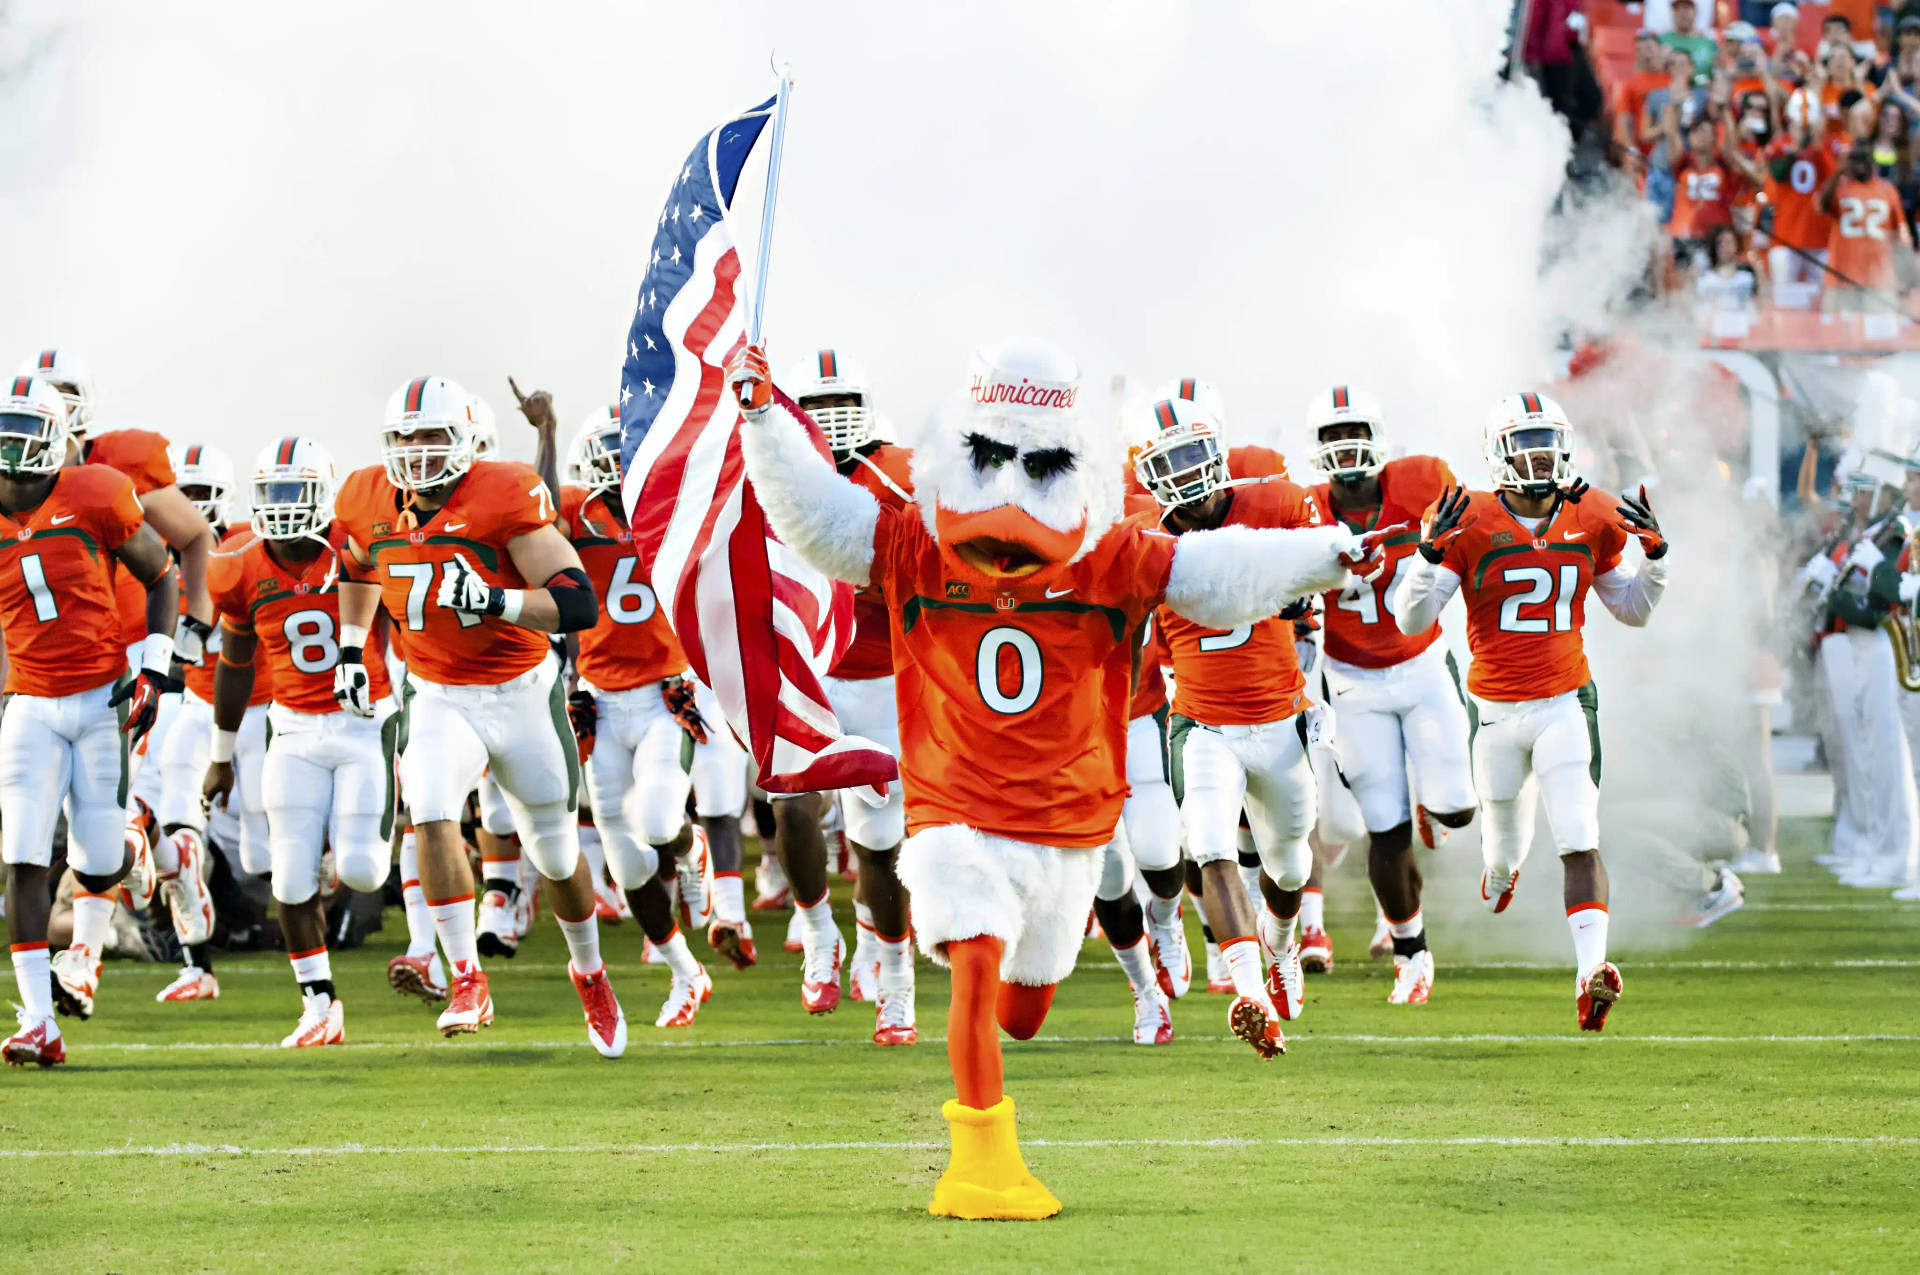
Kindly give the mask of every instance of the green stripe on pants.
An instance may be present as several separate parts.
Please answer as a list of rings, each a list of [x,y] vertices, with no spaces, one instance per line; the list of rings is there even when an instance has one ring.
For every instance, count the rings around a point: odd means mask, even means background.
[[[550,716],[560,743],[568,774],[568,792],[567,805],[569,810],[577,810],[581,776],[577,742],[573,734],[567,712],[567,695],[564,677],[557,670],[555,679],[549,693]]]
[[[1169,779],[1177,805],[1184,803],[1184,746],[1187,735],[1198,725],[1194,719],[1180,714],[1171,714],[1168,732],[1170,767]]]
[[[1585,716],[1590,743],[1591,755],[1589,770],[1592,781],[1597,788],[1601,782],[1602,765],[1601,741],[1597,718],[1598,710],[1597,685],[1591,680],[1577,691],[1577,700]]]

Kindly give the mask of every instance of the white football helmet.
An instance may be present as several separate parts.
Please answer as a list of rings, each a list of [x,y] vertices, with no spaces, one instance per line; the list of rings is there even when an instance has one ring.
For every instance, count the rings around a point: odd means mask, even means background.
[[[1135,453],[1135,476],[1163,508],[1186,505],[1205,499],[1229,483],[1228,458],[1220,437],[1219,422],[1195,400],[1169,399],[1156,402],[1151,409],[1154,433]]]
[[[169,456],[176,478],[176,484],[185,494],[189,488],[205,488],[205,495],[189,495],[189,500],[210,523],[218,527],[229,526],[233,516],[231,499],[236,482],[235,469],[230,458],[220,449],[208,444],[176,444],[168,446]]]
[[[871,400],[871,384],[862,367],[834,349],[822,349],[794,364],[782,386],[819,426],[835,455],[846,455],[871,442],[874,436],[874,419]],[[816,406],[815,401],[832,396],[850,396],[859,400],[852,405]]]
[[[1384,416],[1378,400],[1368,392],[1340,385],[1314,395],[1307,405],[1305,416],[1307,430],[1314,440],[1310,461],[1314,468],[1331,479],[1348,481],[1377,474],[1387,462],[1387,456],[1378,439]],[[1329,440],[1322,436],[1323,429],[1363,425],[1368,431],[1365,438],[1351,437]]]
[[[479,395],[472,395],[471,407],[473,424],[473,460],[495,460],[499,459],[500,443],[495,415],[489,403]]]
[[[569,447],[568,463],[570,480],[593,491],[618,489],[621,479],[620,464],[621,422],[619,409],[613,405],[594,410],[579,427]]]
[[[472,408],[473,397],[450,379],[425,375],[412,380],[391,395],[386,410],[382,444],[387,475],[396,486],[408,490],[433,490],[464,476],[474,460],[475,425]],[[415,441],[417,435],[430,432],[445,435],[433,441]]]
[[[311,437],[289,436],[268,445],[256,458],[251,481],[252,508],[251,526],[264,539],[277,541],[323,536],[333,519],[337,477],[334,460],[324,445]]]
[[[1153,395],[1153,402],[1165,400],[1183,400],[1197,404],[1209,414],[1218,425],[1224,426],[1226,415],[1223,396],[1212,383],[1193,377],[1180,377],[1171,380],[1160,387]]]
[[[0,472],[12,476],[53,474],[66,463],[68,436],[66,399],[51,382],[38,376],[20,375],[11,379],[6,397],[0,401]]]
[[[1574,480],[1574,431],[1563,409],[1553,400],[1532,391],[1505,396],[1494,406],[1486,428],[1485,455],[1492,483],[1498,488],[1536,499],[1545,497]],[[1537,476],[1536,458],[1550,459],[1550,475]]]
[[[32,376],[48,381],[60,395],[65,404],[67,417],[66,430],[71,437],[82,438],[86,436],[93,412],[93,380],[89,369],[78,356],[64,349],[42,349],[35,358],[25,361],[16,371],[16,376]]]

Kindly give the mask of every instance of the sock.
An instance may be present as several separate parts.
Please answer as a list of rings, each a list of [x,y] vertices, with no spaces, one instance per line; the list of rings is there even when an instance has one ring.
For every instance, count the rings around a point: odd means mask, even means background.
[[[332,998],[334,993],[330,967],[330,958],[327,948],[323,946],[307,951],[288,954],[296,980],[304,993]]]
[[[1156,976],[1149,954],[1146,940],[1143,935],[1131,945],[1123,948],[1116,946],[1112,948],[1115,959],[1126,974],[1133,990],[1138,993],[1155,984]]]
[[[870,907],[866,903],[856,900],[853,907],[857,928],[861,931],[861,935],[856,941],[864,943],[867,935],[873,931],[873,919]]]
[[[414,831],[409,827],[402,834],[399,853],[399,866],[402,882],[404,913],[408,930],[407,956],[418,956],[436,953],[433,918],[418,879],[417,850]]]
[[[1242,862],[1239,867],[1239,874],[1248,898],[1255,906],[1259,906],[1263,897],[1260,885],[1261,868],[1257,858],[1250,864]]]
[[[823,892],[819,898],[810,904],[799,904],[796,908],[796,917],[803,922],[803,939],[809,951],[816,950],[825,951],[830,949],[837,933],[832,913],[829,893]]]
[[[677,925],[666,942],[655,945],[655,950],[667,963],[675,976],[684,981],[692,979],[699,972],[699,965],[692,955],[684,937]]]
[[[154,835],[150,838],[149,851],[157,877],[176,877],[180,869],[180,858],[178,848],[170,834],[160,834],[154,825]],[[133,829],[138,821],[129,821],[129,831]]]
[[[1157,896],[1150,896],[1146,904],[1146,908],[1150,924],[1158,926],[1165,926],[1172,923],[1179,916],[1179,899],[1177,895],[1173,898],[1163,899]]]
[[[1264,971],[1258,942],[1250,938],[1240,937],[1227,940],[1220,945],[1220,950],[1228,965],[1229,973],[1237,995],[1258,998],[1265,997]]]
[[[185,967],[199,970],[203,972],[212,972],[214,965],[210,942],[187,946],[184,950]]]
[[[601,956],[597,921],[591,914],[583,920],[571,921],[556,917],[569,951],[573,970],[583,975],[591,975],[604,967]]]
[[[1259,934],[1261,941],[1275,958],[1283,955],[1294,942],[1296,917],[1280,918],[1268,908],[1263,906],[1259,923]]]
[[[1324,894],[1321,888],[1309,886],[1303,890],[1299,915],[1300,926],[1305,930],[1324,930]]]
[[[475,925],[474,896],[470,893],[443,900],[427,902],[440,946],[445,952],[453,974],[457,977],[479,971]]]
[[[49,949],[45,941],[37,943],[15,944],[11,946],[11,957],[23,1006],[27,1013],[37,1019],[52,1019],[55,1014],[51,984]]]
[[[521,852],[517,836],[504,839],[499,844],[497,857],[482,856],[481,864],[482,890],[498,890],[504,893],[510,901],[518,897],[521,874]]]
[[[97,957],[103,950],[111,929],[114,901],[110,896],[76,891],[73,901],[73,929],[72,946],[86,948]]]
[[[1605,960],[1609,917],[1606,906],[1598,901],[1575,905],[1567,910],[1567,918],[1573,940],[1578,974],[1582,975]]]
[[[746,914],[742,881],[740,872],[735,870],[728,872],[715,872],[713,879],[713,897],[709,904],[715,917],[733,921],[743,920]]]
[[[1409,919],[1398,922],[1386,921],[1382,913],[1382,918],[1392,939],[1394,955],[1398,957],[1410,957],[1426,948],[1423,915],[1417,910]]]
[[[879,950],[880,984],[882,991],[911,987],[914,981],[914,969],[911,936],[906,934],[895,939],[875,934]]]

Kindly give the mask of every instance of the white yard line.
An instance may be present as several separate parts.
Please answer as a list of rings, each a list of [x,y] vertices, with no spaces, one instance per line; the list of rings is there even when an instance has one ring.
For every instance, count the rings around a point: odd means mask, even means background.
[[[188,1143],[92,1148],[0,1148],[0,1159],[112,1158],[117,1157],[318,1157],[507,1154],[563,1154],[808,1153],[839,1150],[920,1151],[945,1149],[944,1141],[854,1141],[705,1143],[501,1144],[399,1146],[350,1143],[325,1146],[267,1147]],[[1504,1136],[1454,1137],[1345,1137],[1170,1139],[1166,1138],[1066,1139],[1023,1139],[1023,1146],[1058,1149],[1149,1148],[1372,1148],[1617,1148],[1810,1145],[1902,1147],[1920,1145],[1920,1137],[1828,1135],[1730,1135],[1726,1136],[1579,1137]]]

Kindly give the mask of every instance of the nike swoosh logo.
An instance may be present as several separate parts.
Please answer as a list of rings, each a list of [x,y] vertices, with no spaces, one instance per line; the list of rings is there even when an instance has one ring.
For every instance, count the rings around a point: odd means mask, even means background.
[[[55,515],[50,518],[50,524],[57,526],[73,520],[78,515]]]
[[[459,523],[450,523],[446,524],[444,529],[448,532],[456,532],[462,529],[468,524],[464,521]]]
[[[1573,532],[1564,532],[1564,538],[1568,540],[1572,540],[1584,538],[1587,533],[1585,531]]]
[[[1059,590],[1054,590],[1050,588],[1045,590],[1045,596],[1050,599],[1067,596],[1073,592],[1071,588]]]

